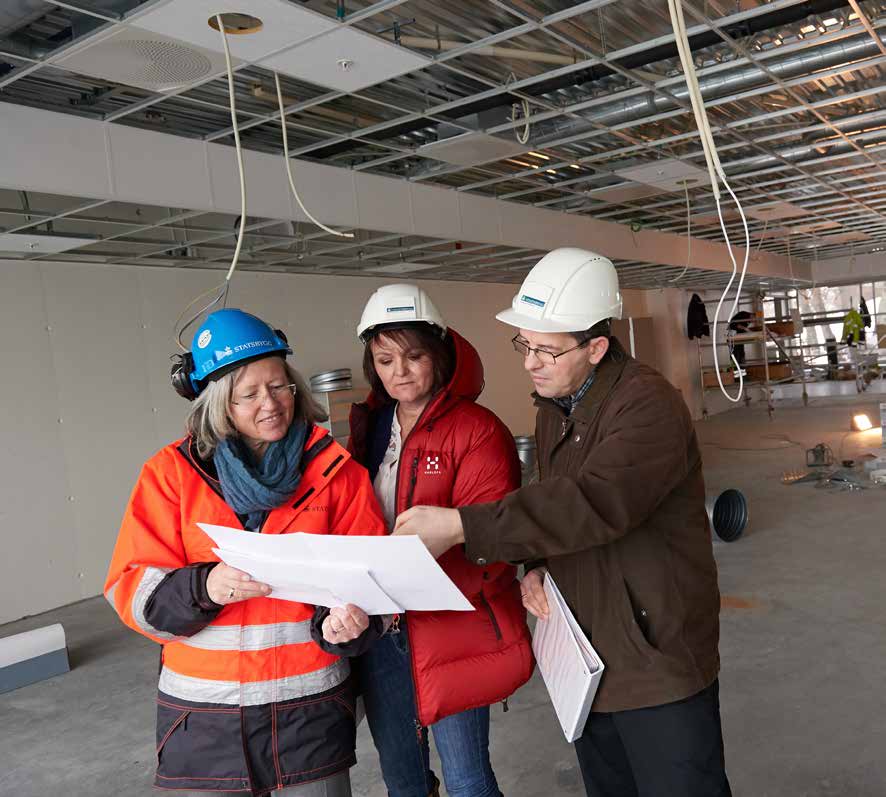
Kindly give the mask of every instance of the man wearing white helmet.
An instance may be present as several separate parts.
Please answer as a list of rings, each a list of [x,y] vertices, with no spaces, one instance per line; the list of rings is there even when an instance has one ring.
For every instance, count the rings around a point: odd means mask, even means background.
[[[610,319],[621,317],[622,305],[616,270],[608,259],[581,249],[565,248],[551,251],[530,272],[509,307],[496,317],[519,330],[512,342],[532,380],[537,411],[536,432],[540,479],[495,502],[451,509],[416,507],[397,517],[396,534],[419,534],[435,557],[463,542],[467,558],[475,562],[504,561],[528,563],[521,590],[526,608],[541,618],[548,612],[542,580],[549,571],[606,665],[585,731],[575,745],[588,796],[595,797],[731,797],[725,770],[718,692],[719,590],[704,502],[705,493],[699,447],[690,416],[680,393],[655,371],[631,358],[610,334]]]

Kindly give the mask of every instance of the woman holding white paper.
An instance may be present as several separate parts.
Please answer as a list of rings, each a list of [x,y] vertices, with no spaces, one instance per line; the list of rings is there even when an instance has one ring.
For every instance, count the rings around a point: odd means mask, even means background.
[[[360,659],[358,668],[368,719],[390,797],[426,797],[437,793],[438,782],[429,765],[428,727],[432,727],[449,797],[498,797],[500,793],[489,759],[489,705],[506,699],[531,676],[533,664],[529,636],[514,567],[503,563],[472,564],[455,548],[438,562],[475,608],[469,612],[411,612],[396,619],[394,627]],[[499,499],[520,485],[520,467],[513,438],[495,414],[475,403],[483,387],[483,368],[475,348],[447,326],[426,293],[415,285],[387,285],[376,292],[367,302],[357,333],[365,346],[364,372],[372,388],[367,401],[352,408],[350,449],[374,479],[374,488],[391,529],[396,515],[416,503],[452,507]]]
[[[290,349],[283,334],[242,310],[226,309],[210,314],[195,334],[191,349],[172,367],[173,388],[193,402],[187,421],[188,436],[163,448],[146,462],[128,504],[105,586],[105,596],[127,625],[163,646],[157,705],[157,786],[191,793],[284,794],[288,797],[349,797],[349,769],[355,762],[355,686],[347,660],[320,647],[319,641],[356,655],[385,630],[380,618],[370,618],[355,605],[328,610],[268,597],[270,587],[217,560],[211,539],[197,526],[197,522],[240,528],[246,533],[382,534],[385,528],[365,470],[315,422],[322,416],[297,372],[285,361]]]

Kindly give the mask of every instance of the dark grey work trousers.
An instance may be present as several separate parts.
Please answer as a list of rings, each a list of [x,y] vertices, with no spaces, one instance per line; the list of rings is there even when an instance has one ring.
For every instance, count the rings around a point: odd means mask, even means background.
[[[576,740],[575,746],[588,797],[732,797],[725,770],[724,751],[719,705],[719,685],[717,680],[697,694],[681,701],[654,707],[609,713],[591,713],[583,735]]]

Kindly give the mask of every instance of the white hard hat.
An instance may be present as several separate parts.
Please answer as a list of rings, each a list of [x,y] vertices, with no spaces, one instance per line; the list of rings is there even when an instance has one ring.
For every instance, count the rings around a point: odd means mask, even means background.
[[[622,315],[622,299],[619,289],[617,272],[611,261],[605,257],[586,250],[566,247],[551,251],[535,265],[524,280],[513,300],[511,308],[497,314],[496,319],[513,326],[537,332],[577,332],[589,329],[602,320],[611,318],[620,319]]]
[[[357,330],[358,338],[365,343],[370,333],[378,328],[401,326],[418,322],[424,322],[437,328],[441,336],[446,335],[447,327],[442,316],[425,291],[414,284],[394,284],[384,286],[375,291],[365,305]]]

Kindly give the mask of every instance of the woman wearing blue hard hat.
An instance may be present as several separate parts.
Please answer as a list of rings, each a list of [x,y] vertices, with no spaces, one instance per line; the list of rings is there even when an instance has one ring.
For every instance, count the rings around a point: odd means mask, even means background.
[[[288,797],[346,797],[351,794],[348,770],[355,762],[355,690],[346,656],[362,653],[384,630],[383,621],[353,606],[324,609],[269,597],[270,587],[217,560],[212,541],[195,523],[224,525],[255,533],[382,534],[385,528],[366,471],[315,422],[323,417],[297,372],[285,361],[291,351],[284,335],[256,317],[235,308],[211,313],[194,335],[191,351],[180,357],[171,374],[174,390],[193,402],[187,418],[187,436],[163,448],[145,464],[129,502],[112,559],[104,594],[126,625],[163,645],[157,704],[157,786],[188,793],[284,794]]]

